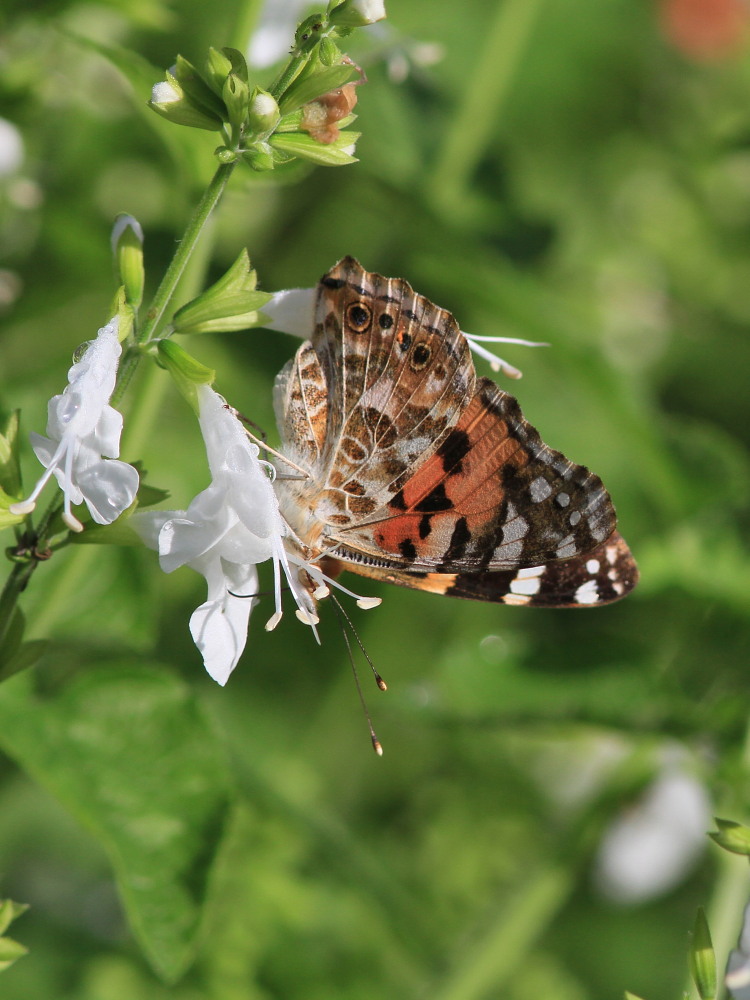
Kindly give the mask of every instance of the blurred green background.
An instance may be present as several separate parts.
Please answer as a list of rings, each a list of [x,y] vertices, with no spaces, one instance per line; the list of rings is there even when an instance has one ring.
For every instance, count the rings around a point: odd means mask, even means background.
[[[206,676],[186,625],[205,588],[195,573],[160,574],[152,552],[92,546],[68,549],[38,571],[23,601],[31,637],[53,639],[39,665],[0,688],[0,893],[33,906],[11,931],[31,952],[0,977],[2,1000],[204,1000],[370,998],[615,1000],[627,989],[649,1000],[683,996],[688,935],[698,905],[706,905],[721,963],[736,938],[749,889],[745,862],[723,855],[702,834],[712,814],[748,820],[748,555],[750,308],[750,54],[741,5],[647,0],[390,0],[388,22],[354,35],[349,52],[368,74],[358,98],[358,165],[306,171],[284,184],[238,170],[188,281],[214,280],[247,245],[264,289],[310,286],[344,253],[389,276],[403,276],[472,332],[547,340],[549,349],[501,351],[526,377],[510,387],[547,442],[603,476],[641,569],[643,582],[626,602],[594,611],[546,611],[478,605],[363,584],[384,598],[381,609],[354,615],[361,639],[391,688],[384,696],[361,674],[385,757],[372,755],[337,620],[323,608],[321,648],[289,612],[273,634],[263,631],[271,600],[254,611],[246,655],[223,691]],[[260,14],[258,3],[145,0],[5,0],[0,18],[0,112],[23,136],[23,159],[0,179],[0,409],[23,408],[24,431],[44,428],[47,397],[61,390],[72,351],[106,320],[114,286],[108,234],[117,211],[141,220],[152,292],[213,166],[214,135],[172,127],[145,108],[151,87],[179,52],[201,65],[208,45],[246,47]],[[151,483],[170,489],[172,506],[184,506],[208,481],[199,429],[164,373],[145,371],[126,405],[125,460],[142,459]],[[257,330],[193,340],[188,349],[218,371],[218,391],[274,436],[271,381],[299,342]],[[611,824],[641,816],[666,776],[686,785],[691,822],[669,801],[656,825],[667,833],[661,862],[645,844],[636,861],[646,888],[632,893],[600,872]],[[105,45],[128,77],[95,51]],[[26,484],[39,474],[27,453]]]

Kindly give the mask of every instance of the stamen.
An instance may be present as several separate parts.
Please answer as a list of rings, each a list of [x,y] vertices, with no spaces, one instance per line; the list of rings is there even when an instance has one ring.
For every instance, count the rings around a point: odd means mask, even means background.
[[[541,342],[533,342],[518,338],[483,336],[469,334],[462,332],[471,350],[489,363],[493,371],[500,372],[509,378],[518,379],[522,377],[522,372],[517,368],[511,365],[503,359],[481,346],[481,342],[500,343],[507,343],[530,347],[550,346]]]
[[[319,567],[311,562],[297,559],[293,556],[290,557],[291,562],[305,569],[320,587],[324,583],[339,590],[348,596],[353,598],[359,607],[366,610],[379,606],[382,602],[381,598],[372,596],[370,597],[357,594],[322,572]],[[319,599],[316,591],[313,596]]]
[[[71,530],[77,533],[83,532],[84,528],[83,524],[74,516],[70,510],[68,510],[63,512],[62,519],[66,526]]]
[[[22,516],[32,513],[36,506],[36,501],[30,498],[11,504],[8,509],[11,514]]]
[[[265,626],[265,631],[273,631],[276,627],[280,621],[282,617],[282,611],[276,611],[267,622]]]
[[[295,611],[296,617],[304,624],[312,626],[319,624],[319,618],[306,609],[298,607]]]

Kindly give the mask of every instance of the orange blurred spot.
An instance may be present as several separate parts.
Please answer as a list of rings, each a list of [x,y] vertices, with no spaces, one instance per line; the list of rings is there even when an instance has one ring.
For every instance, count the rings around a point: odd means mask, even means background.
[[[747,29],[750,22],[750,7],[745,0],[660,0],[660,19],[663,33],[670,42],[683,53],[697,59],[717,59],[730,55],[741,47],[747,36]]]

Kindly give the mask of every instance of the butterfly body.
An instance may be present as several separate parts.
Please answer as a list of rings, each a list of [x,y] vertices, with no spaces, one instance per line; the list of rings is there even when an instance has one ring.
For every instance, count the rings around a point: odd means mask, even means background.
[[[325,559],[331,576],[343,568],[370,577],[431,592],[504,603],[555,606],[591,606],[622,598],[637,583],[637,567],[617,530],[614,507],[599,478],[547,446],[523,416],[516,400],[488,379],[476,376],[469,346],[452,315],[414,292],[408,282],[367,272],[352,258],[344,258],[320,280],[313,333],[276,379],[275,404],[284,454],[305,472],[305,478],[276,481],[280,509],[291,530],[291,543],[306,561]]]

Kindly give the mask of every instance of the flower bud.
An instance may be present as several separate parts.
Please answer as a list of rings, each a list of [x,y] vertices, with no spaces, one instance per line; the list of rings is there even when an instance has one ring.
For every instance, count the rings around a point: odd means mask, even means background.
[[[236,139],[240,137],[240,129],[244,125],[247,112],[248,98],[248,84],[235,74],[230,72],[225,82],[222,94],[227,111],[229,121]]]
[[[164,118],[176,124],[208,130],[220,130],[222,126],[222,115],[202,107],[185,92],[174,74],[168,70],[166,80],[154,85],[149,106]],[[210,92],[206,86],[206,91]]]
[[[263,172],[274,169],[277,161],[273,151],[267,142],[259,142],[242,153],[242,159],[254,170],[258,172]]]
[[[386,12],[383,0],[344,0],[330,11],[328,17],[329,23],[337,27],[350,28],[362,27],[380,21],[386,17]]]
[[[226,332],[244,329],[260,323],[258,311],[271,298],[270,294],[256,291],[256,273],[251,268],[247,252],[244,248],[235,262],[217,282],[179,310],[173,318],[173,326],[176,333],[189,333]]]
[[[716,960],[709,929],[703,909],[698,907],[689,954],[689,960],[690,972],[701,1000],[715,1000],[717,991],[717,977]]]
[[[721,847],[730,852],[742,855],[750,855],[750,828],[735,822],[718,818],[714,818],[719,831],[709,833],[710,837]]]
[[[16,410],[8,417],[0,435],[0,488],[11,496],[21,495],[21,479],[19,457],[19,440],[18,436],[20,417],[20,411]]]
[[[247,121],[248,127],[253,133],[270,134],[280,120],[280,113],[278,104],[271,94],[261,88],[256,87],[250,100]]]
[[[169,371],[182,395],[197,413],[198,410],[197,386],[213,383],[216,373],[198,361],[174,341],[163,339],[157,343],[158,359],[161,365]]]
[[[117,216],[111,235],[111,241],[117,273],[124,290],[126,302],[136,309],[141,305],[145,278],[143,260],[143,231],[137,220],[132,216],[123,213]]]

